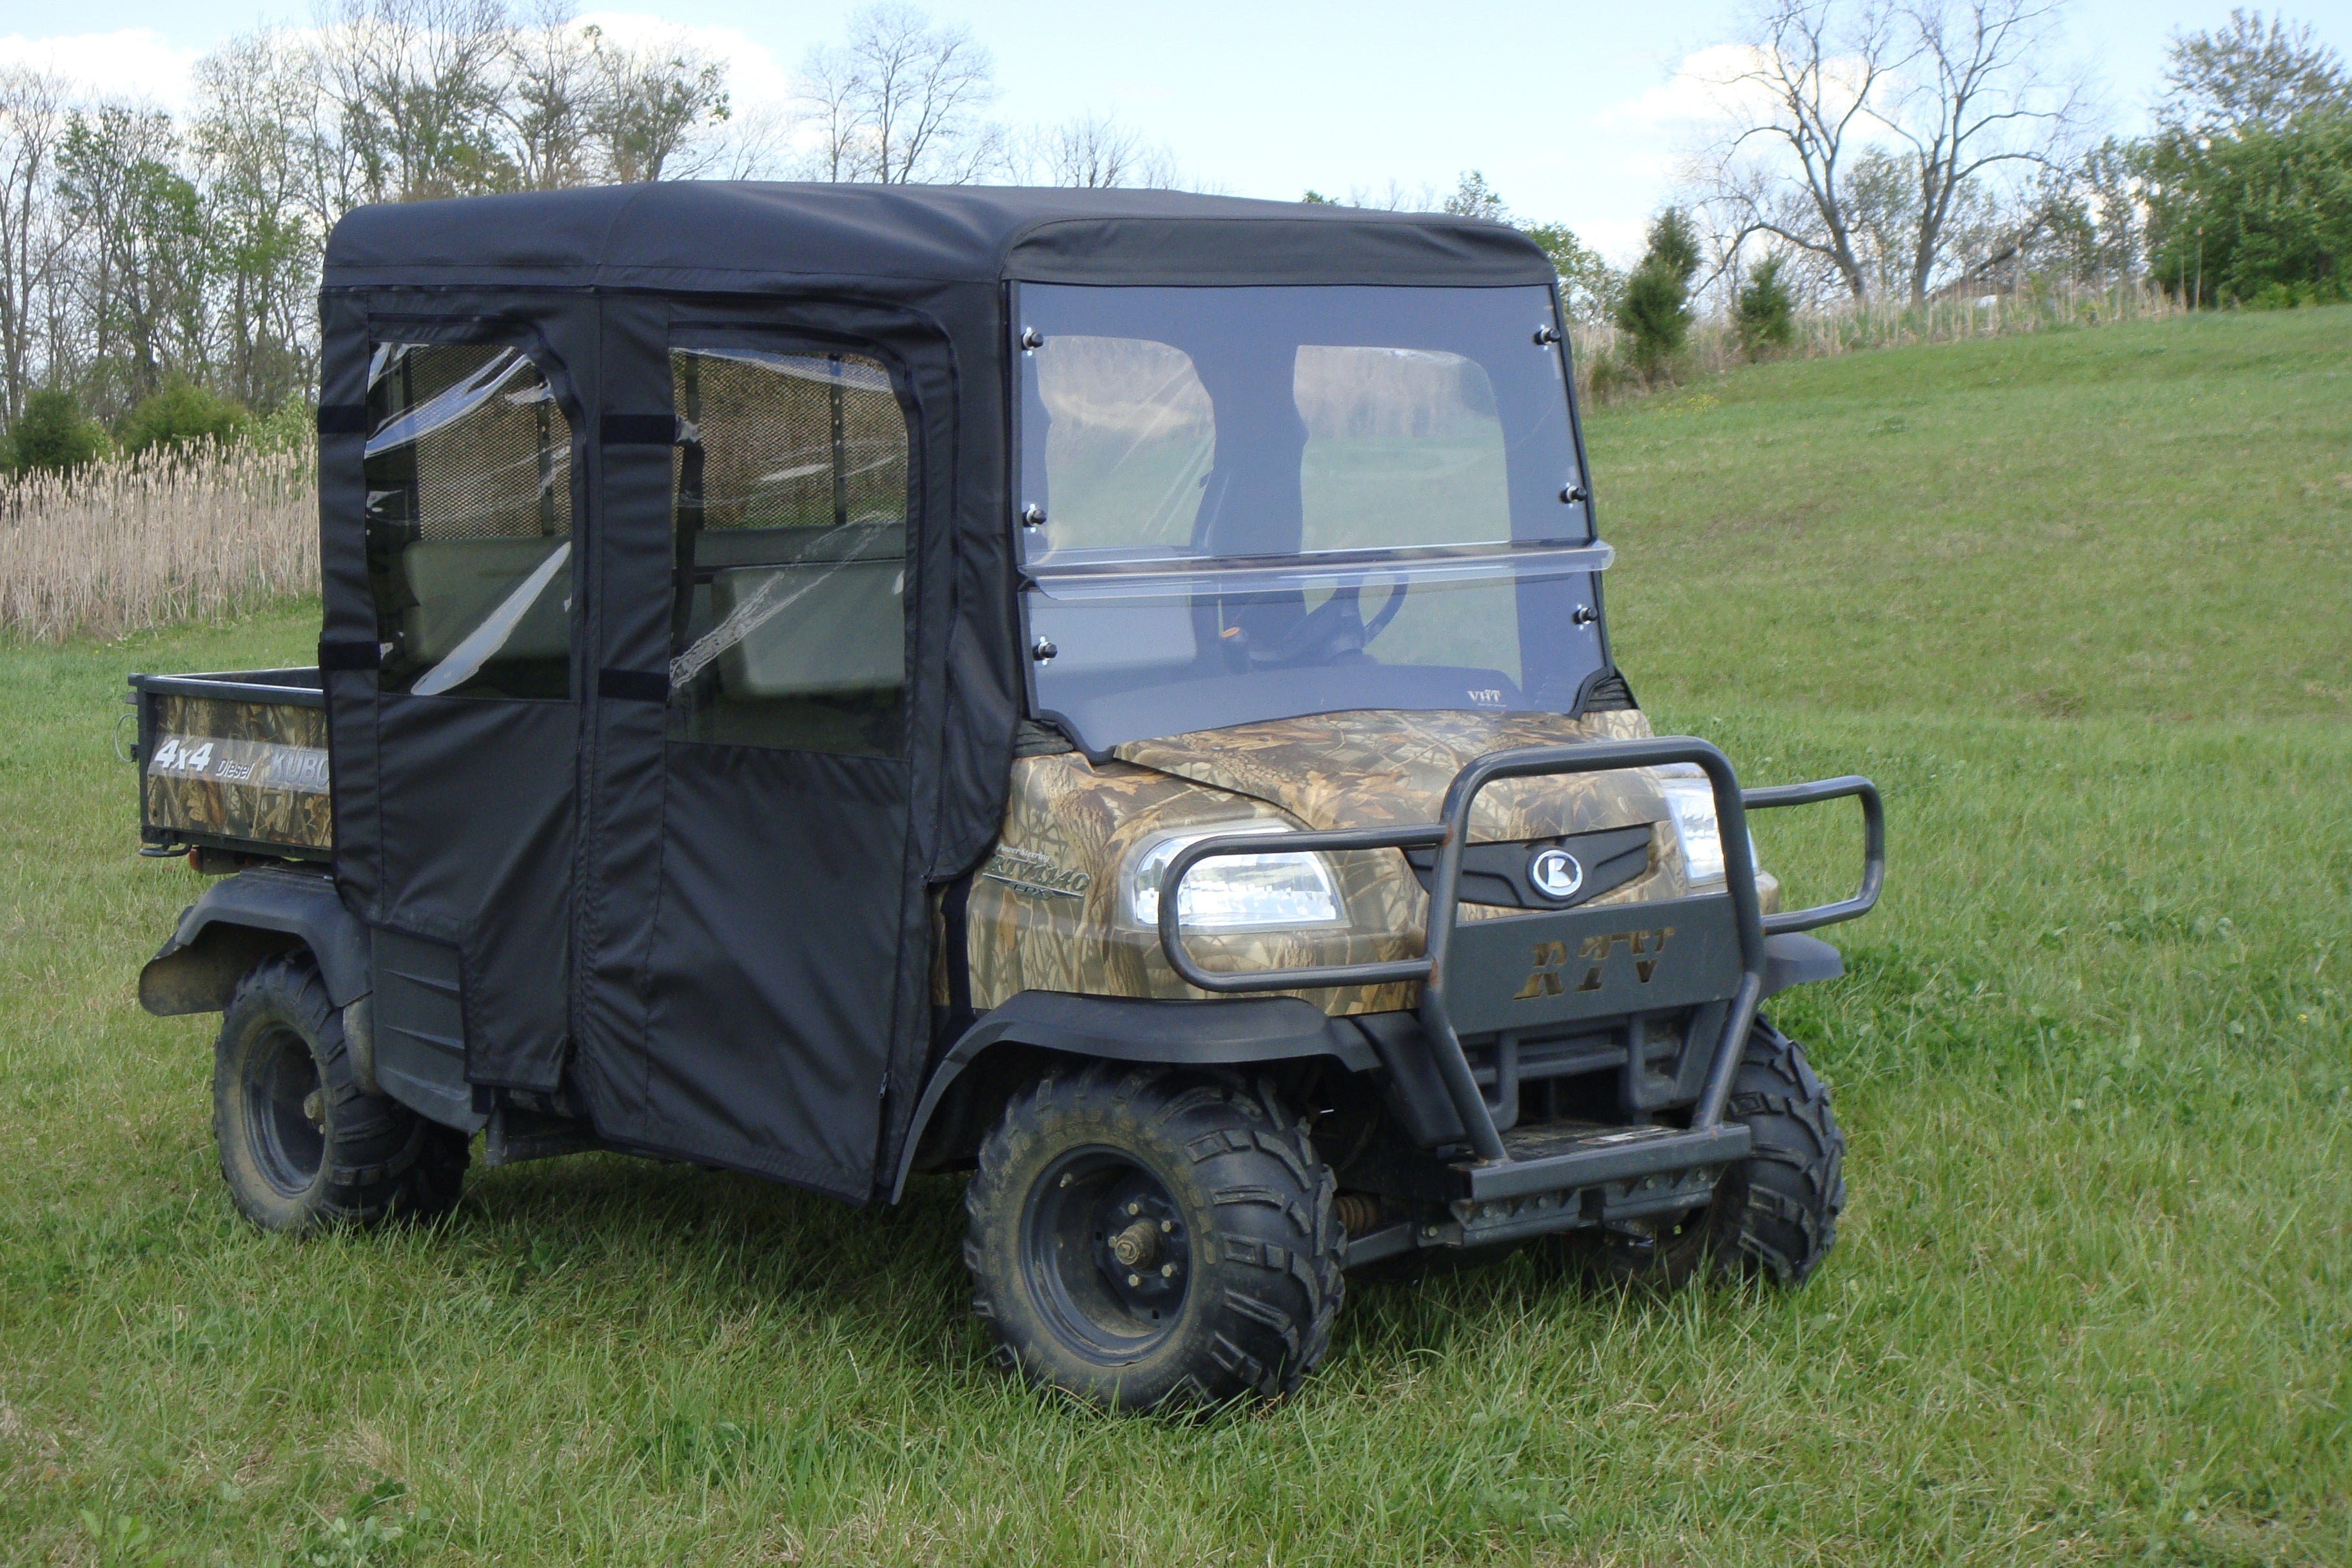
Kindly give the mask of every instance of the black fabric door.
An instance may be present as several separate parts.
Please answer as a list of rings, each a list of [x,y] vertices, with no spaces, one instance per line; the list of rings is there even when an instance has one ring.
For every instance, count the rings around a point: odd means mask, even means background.
[[[368,316],[361,439],[328,448],[328,500],[358,500],[363,519],[364,611],[374,642],[340,641],[374,655],[371,679],[334,681],[339,866],[346,892],[371,923],[454,945],[460,953],[468,1080],[542,1089],[557,1084],[569,1031],[569,935],[579,730],[573,575],[583,518],[581,405],[548,335],[519,312],[483,319]],[[359,572],[338,575],[331,559],[329,623],[358,621]],[[362,530],[329,510],[330,557],[351,553],[338,533]],[[356,476],[334,471],[356,457]]]
[[[658,476],[649,441],[607,452],[606,570],[600,591],[608,660],[630,638],[648,644],[600,678],[598,807],[583,868],[595,887],[583,924],[595,955],[599,1118],[626,1140],[863,1200],[871,1189],[889,1066],[926,965],[908,763],[910,458],[904,386],[879,352],[750,329],[676,327],[659,346],[673,436]],[[637,1050],[614,1049],[630,1022],[609,984],[626,977],[635,994]],[[654,344],[608,318],[608,339],[628,339],[640,360]],[[653,433],[627,416],[606,422],[609,439]]]

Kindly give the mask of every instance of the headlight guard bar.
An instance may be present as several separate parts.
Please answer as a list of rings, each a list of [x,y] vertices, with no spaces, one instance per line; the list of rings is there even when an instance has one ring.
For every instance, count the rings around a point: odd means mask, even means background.
[[[1421,958],[1222,973],[1203,970],[1185,950],[1180,918],[1181,884],[1195,866],[1212,858],[1265,852],[1264,836],[1229,834],[1202,839],[1181,849],[1162,873],[1157,932],[1171,966],[1184,982],[1212,993],[1236,994],[1402,983],[1421,984],[1419,1015],[1449,1096],[1480,1161],[1505,1162],[1507,1156],[1468,1062],[1448,1006],[1448,983],[1459,915],[1459,883],[1471,810],[1483,789],[1500,780],[1694,763],[1707,776],[1713,790],[1726,862],[1725,889],[1688,901],[1700,904],[1728,900],[1738,969],[1725,1022],[1691,1125],[1697,1133],[1720,1123],[1737,1065],[1763,989],[1766,934],[1805,931],[1858,917],[1874,906],[1884,881],[1885,826],[1882,804],[1872,782],[1855,775],[1744,792],[1729,762],[1717,747],[1695,737],[1662,738],[1511,749],[1486,753],[1465,764],[1447,789],[1437,822],[1373,828],[1309,831],[1284,836],[1285,851],[1436,848]],[[1864,867],[1857,893],[1843,901],[1765,917],[1759,910],[1746,812],[1848,797],[1860,798],[1864,816]],[[1549,916],[1522,917],[1528,924],[1578,915],[1571,909]]]

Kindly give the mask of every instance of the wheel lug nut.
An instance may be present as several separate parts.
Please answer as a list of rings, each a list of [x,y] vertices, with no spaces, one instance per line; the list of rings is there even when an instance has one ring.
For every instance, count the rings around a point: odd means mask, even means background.
[[[1161,1266],[1160,1272],[1163,1279],[1172,1279],[1176,1272],[1176,1268],[1174,1263],[1166,1263]]]
[[[1130,1202],[1127,1206],[1127,1212],[1132,1216],[1139,1215],[1140,1212],[1139,1203]]]
[[[314,1089],[305,1097],[301,1108],[304,1117],[315,1124],[320,1122],[323,1117],[323,1100],[321,1092]]]
[[[1128,1282],[1130,1287],[1139,1287],[1142,1282],[1140,1274],[1131,1273],[1128,1276]]]
[[[1160,1224],[1160,1229],[1164,1234],[1172,1234],[1175,1227],[1173,1220],[1163,1219]]]

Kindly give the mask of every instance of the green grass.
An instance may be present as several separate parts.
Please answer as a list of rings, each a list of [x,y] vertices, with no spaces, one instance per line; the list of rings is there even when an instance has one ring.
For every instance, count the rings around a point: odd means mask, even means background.
[[[206,1025],[138,1013],[131,981],[196,880],[131,856],[131,774],[108,753],[121,671],[298,660],[312,631],[297,612],[115,646],[0,655],[0,1563],[257,1563],[272,1552],[381,1563],[2339,1563],[2352,1560],[2352,729],[2346,721],[2352,308],[2135,326],[1769,367],[1593,421],[1619,651],[1659,723],[1718,740],[1758,783],[1864,770],[1887,789],[1895,870],[1884,908],[1841,936],[1853,973],[1780,1010],[1837,1087],[1853,1193],[1839,1250],[1798,1294],[1711,1289],[1657,1304],[1591,1296],[1522,1260],[1424,1288],[1354,1290],[1328,1367],[1286,1405],[1187,1426],[1091,1417],[1003,1380],[963,1310],[953,1183],[924,1183],[902,1210],[861,1212],[737,1177],[594,1157],[478,1174],[450,1226],[291,1245],[235,1219],[211,1165]],[[1850,817],[1764,822],[1765,855],[1817,896],[1850,876]],[[368,1516],[404,1533],[368,1545],[352,1500],[390,1481],[405,1489]]]

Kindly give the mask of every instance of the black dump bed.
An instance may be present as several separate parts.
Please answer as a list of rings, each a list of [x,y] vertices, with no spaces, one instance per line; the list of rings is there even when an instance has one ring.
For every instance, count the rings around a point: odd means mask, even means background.
[[[135,759],[142,773],[140,835],[148,853],[202,847],[285,858],[324,861],[331,858],[332,828],[325,700],[319,669],[311,668],[185,675],[133,674],[129,679],[139,719]]]

